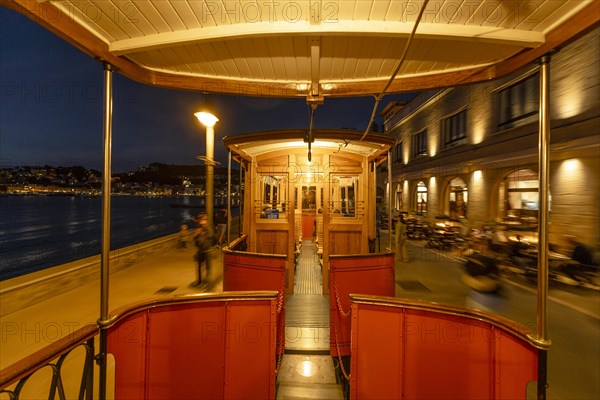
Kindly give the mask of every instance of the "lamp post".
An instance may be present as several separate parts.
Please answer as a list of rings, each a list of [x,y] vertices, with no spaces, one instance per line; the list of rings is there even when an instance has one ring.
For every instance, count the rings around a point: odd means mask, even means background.
[[[213,226],[214,220],[214,139],[214,125],[220,120],[215,116],[208,112],[198,112],[194,114],[198,119],[206,128],[206,157],[205,162],[206,168],[205,209],[208,217],[209,225],[214,232]]]
[[[214,158],[214,126],[219,120],[218,118],[209,112],[198,112],[194,114],[198,119],[206,128],[206,149],[205,164],[206,168],[205,209],[208,220],[208,228],[211,235],[215,233],[214,226],[214,167],[215,163]],[[210,282],[208,275],[213,269],[213,261],[211,252],[209,252],[206,257],[207,275],[207,281]]]

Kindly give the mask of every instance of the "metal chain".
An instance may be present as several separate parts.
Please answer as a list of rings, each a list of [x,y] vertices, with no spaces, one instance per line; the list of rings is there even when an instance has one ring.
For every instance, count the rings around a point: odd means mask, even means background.
[[[350,375],[346,372],[342,361],[340,349],[339,345],[339,341],[337,329],[335,322],[331,322],[334,332],[334,338],[337,351],[338,361],[341,367],[342,373],[345,379],[349,382],[350,380]],[[336,300],[337,305],[338,313],[342,318],[348,318],[351,314],[351,307],[347,313],[343,311],[339,295],[335,273],[333,273],[332,276],[333,283]]]
[[[282,310],[284,307],[284,301],[285,281],[285,271],[282,271],[281,278],[281,287],[279,291],[278,296],[277,314],[280,314]]]
[[[277,376],[280,369],[281,364],[282,360],[285,350],[285,330],[284,319],[282,318],[281,317],[280,322],[278,328],[278,332],[281,334],[280,339],[279,352],[278,350],[277,358],[275,374]],[[282,326],[283,324],[283,329],[282,330]]]
[[[350,376],[346,371],[342,360],[341,355],[338,336],[337,329],[335,322],[332,323],[332,324],[334,332],[334,338],[336,346],[337,352],[338,362],[341,368],[342,373],[346,381],[350,382]]]
[[[279,350],[277,356],[277,360],[275,374],[276,376],[279,372],[282,360],[285,350],[285,325],[281,326],[284,324],[284,319],[280,318],[277,331],[280,335],[280,341]],[[285,276],[285,271],[282,271],[281,277],[281,287],[278,294],[278,301],[276,314],[279,315],[283,311],[284,307]]]
[[[332,277],[333,279],[333,283],[336,300],[338,311],[340,315],[344,318],[348,318],[351,314],[351,307],[348,312],[344,312],[342,308],[342,307],[337,286],[337,282],[335,278],[335,274],[334,273]]]

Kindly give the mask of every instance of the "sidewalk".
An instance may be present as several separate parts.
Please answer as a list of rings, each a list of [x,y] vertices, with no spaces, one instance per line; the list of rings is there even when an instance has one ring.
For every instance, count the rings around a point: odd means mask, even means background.
[[[0,370],[86,325],[95,323],[100,315],[100,277],[96,280],[82,285],[76,289],[57,295],[46,300],[7,315],[0,317],[1,334],[0,339]],[[169,296],[203,292],[208,289],[189,287],[196,279],[196,263],[193,258],[195,248],[173,249],[152,255],[126,268],[110,274],[109,310],[113,310],[128,304],[162,296]],[[215,271],[211,271],[212,291],[222,291],[222,272],[221,251],[216,251]]]

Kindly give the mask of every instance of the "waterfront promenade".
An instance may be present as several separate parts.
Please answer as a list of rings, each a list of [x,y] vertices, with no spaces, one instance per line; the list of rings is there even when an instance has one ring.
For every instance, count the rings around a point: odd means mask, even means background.
[[[63,293],[53,296],[46,294],[44,299],[24,308],[0,317],[1,334],[0,343],[0,370],[53,342],[86,325],[94,323],[98,320],[100,311],[100,286],[98,278]],[[147,255],[138,255],[139,260],[119,269],[110,275],[109,309],[114,310],[125,305],[155,297],[179,295],[206,291],[207,287],[195,288],[189,285],[196,280],[196,263],[193,258],[195,250],[193,246],[186,249],[176,249],[172,244],[169,249],[162,252],[151,252]],[[222,290],[222,265],[219,252],[215,263],[218,267],[211,274],[212,290],[218,291]],[[37,292],[30,296],[40,296]]]

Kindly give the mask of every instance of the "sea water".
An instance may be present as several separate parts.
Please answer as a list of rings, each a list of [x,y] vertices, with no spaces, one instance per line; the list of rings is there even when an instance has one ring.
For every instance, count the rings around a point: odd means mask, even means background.
[[[102,197],[64,196],[0,196],[0,280],[4,280],[54,266],[99,254],[101,250]],[[120,248],[178,232],[183,223],[193,228],[192,218],[201,210],[199,197],[176,197],[111,196],[111,249]]]

